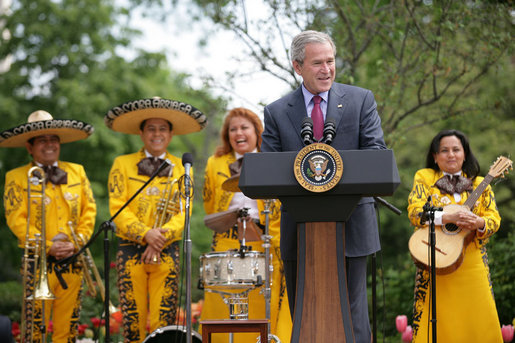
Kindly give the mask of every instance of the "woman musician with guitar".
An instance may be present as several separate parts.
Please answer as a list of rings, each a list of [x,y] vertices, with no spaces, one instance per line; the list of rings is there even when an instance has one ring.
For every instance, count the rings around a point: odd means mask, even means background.
[[[501,220],[496,205],[493,191],[488,184],[496,175],[489,175],[485,178],[478,176],[480,171],[479,165],[470,148],[468,140],[462,132],[455,130],[445,130],[440,132],[433,138],[427,154],[426,168],[417,171],[409,198],[408,212],[411,223],[417,228],[410,241],[410,251],[417,265],[413,326],[413,342],[432,342],[431,313],[429,309],[431,302],[429,271],[426,263],[429,259],[428,223],[421,224],[423,207],[430,197],[433,206],[442,207],[443,211],[435,211],[436,251],[436,288],[437,342],[503,342],[490,279],[486,248],[487,240],[499,229]]]

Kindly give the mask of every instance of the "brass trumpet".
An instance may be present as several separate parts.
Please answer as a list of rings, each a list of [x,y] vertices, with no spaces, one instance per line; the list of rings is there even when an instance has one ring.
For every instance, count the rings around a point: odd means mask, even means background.
[[[23,338],[27,337],[27,330],[30,330],[29,340],[33,342],[34,328],[35,300],[52,300],[56,298],[51,291],[49,285],[47,267],[46,249],[45,198],[46,185],[45,174],[42,168],[35,166],[29,169],[27,176],[27,225],[24,249],[23,268],[23,294],[22,317],[22,326],[21,333]],[[40,198],[41,217],[40,234],[36,234],[34,238],[30,238],[30,229],[31,205],[32,199]],[[45,303],[42,301],[42,321],[43,325],[42,336],[42,341],[46,341],[44,328],[45,318]],[[31,272],[34,279],[39,270],[39,276],[33,290],[30,289],[29,274]],[[41,195],[32,194],[31,184],[35,186],[41,184]],[[32,269],[29,263],[33,263]],[[34,172],[38,171],[39,175]]]
[[[92,274],[94,276],[103,301],[105,301],[105,287],[103,281],[97,268],[95,264],[91,253],[88,247],[78,258],[83,266],[85,280],[88,286],[88,289],[93,297],[96,297],[97,291],[93,279]],[[69,221],[68,223],[70,230],[75,246],[79,249],[85,244],[83,237],[81,235],[77,236],[74,229],[73,222]],[[109,301],[109,313],[113,313],[119,310]]]
[[[178,181],[177,179],[171,180],[172,176],[174,165],[175,164],[171,164],[170,170],[168,176],[165,189],[163,190],[162,197],[158,200],[156,208],[155,219],[153,229],[162,227],[166,223],[176,214],[180,211],[177,206],[177,203],[180,199],[179,193],[176,189],[172,196],[172,191],[173,185]]]

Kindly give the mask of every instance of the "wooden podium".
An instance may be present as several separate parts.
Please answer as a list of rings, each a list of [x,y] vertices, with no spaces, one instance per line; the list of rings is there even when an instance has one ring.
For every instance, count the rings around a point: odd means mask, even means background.
[[[381,196],[392,195],[400,182],[393,151],[389,150],[348,150],[338,152],[342,158],[344,168],[342,177],[338,184],[330,190],[322,193],[313,193],[300,186],[294,176],[293,167],[297,152],[278,152],[245,154],[239,182],[239,187],[246,196],[256,199],[278,198],[288,213],[297,223],[298,233],[297,290],[291,342],[354,342],[353,330],[347,291],[345,260],[345,223],[362,196]]]

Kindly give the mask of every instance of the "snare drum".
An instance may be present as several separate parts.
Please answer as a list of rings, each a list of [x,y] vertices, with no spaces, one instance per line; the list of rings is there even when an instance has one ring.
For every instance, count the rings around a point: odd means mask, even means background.
[[[187,331],[186,327],[182,326],[173,325],[159,328],[146,337],[143,343],[186,343],[186,338]],[[192,330],[192,343],[202,343],[201,335],[196,332]]]
[[[255,251],[246,252],[243,258],[237,250],[231,250],[224,252],[212,252],[200,255],[200,276],[205,288],[234,289],[241,289],[252,288],[263,283],[265,279],[265,258],[264,253]]]

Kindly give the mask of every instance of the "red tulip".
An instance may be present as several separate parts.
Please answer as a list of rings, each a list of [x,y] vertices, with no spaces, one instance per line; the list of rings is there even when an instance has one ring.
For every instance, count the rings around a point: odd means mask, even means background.
[[[403,333],[406,329],[407,325],[407,316],[405,315],[398,315],[396,318],[396,328],[399,333]]]
[[[87,324],[79,324],[78,327],[78,333],[79,335],[83,335],[84,334],[86,329],[87,329],[89,325]]]
[[[91,319],[91,320],[93,327],[98,328],[101,324],[101,320],[99,318],[95,317],[94,317],[92,318]]]
[[[53,331],[53,323],[50,319],[47,330],[48,333],[52,333]]]
[[[513,340],[514,336],[514,327],[511,325],[502,325],[502,328],[501,328],[503,340],[505,342],[510,342]]]
[[[16,336],[20,335],[21,331],[19,327],[19,323],[17,322],[13,322],[12,325],[11,330],[13,338],[14,337],[18,337]]]
[[[117,320],[111,317],[110,322],[110,334],[114,334],[119,333],[120,329],[120,323],[116,321]]]
[[[406,328],[406,329],[402,334],[402,341],[405,342],[412,342],[413,335],[413,331],[411,326],[409,324]]]
[[[122,314],[120,310],[117,311],[111,314],[111,318],[115,319],[117,323],[121,324],[122,322]]]

